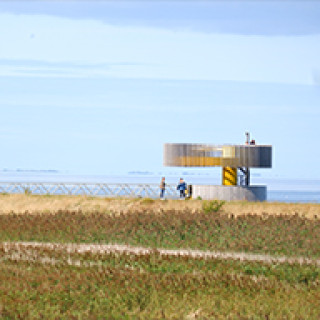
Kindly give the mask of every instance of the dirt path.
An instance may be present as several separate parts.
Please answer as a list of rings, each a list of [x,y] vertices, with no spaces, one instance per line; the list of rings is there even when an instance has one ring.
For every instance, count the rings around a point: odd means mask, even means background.
[[[53,243],[25,242],[2,242],[0,246],[6,257],[0,257],[1,260],[5,259],[9,256],[19,260],[30,260],[28,259],[43,261],[42,257],[37,256],[35,251],[33,252],[32,250],[42,249],[58,251],[64,251],[68,253],[84,253],[88,252],[101,254],[106,253],[134,254],[135,255],[147,255],[155,252],[161,255],[172,256],[184,256],[207,259],[230,259],[244,261],[257,261],[271,264],[284,263],[313,264],[320,266],[320,259],[313,259],[302,257],[274,256],[270,255],[239,252],[204,251],[200,250],[184,249],[164,249],[158,248],[136,247],[127,245],[115,244],[75,244],[71,243],[67,244]]]

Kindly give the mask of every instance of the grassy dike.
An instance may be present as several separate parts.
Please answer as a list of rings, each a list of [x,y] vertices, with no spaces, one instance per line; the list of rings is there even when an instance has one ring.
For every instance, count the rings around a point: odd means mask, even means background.
[[[103,198],[83,196],[57,196],[45,195],[39,196],[35,195],[13,194],[0,194],[0,215],[12,213],[19,214],[27,212],[31,214],[34,213],[40,213],[44,214],[51,213],[55,213],[59,211],[71,211],[94,212],[104,213],[109,212],[115,213],[140,212],[152,210],[153,213],[158,213],[170,211],[183,212],[187,210],[193,213],[197,213],[202,211],[203,201],[195,200],[186,201],[168,200],[163,201],[148,199],[130,199],[108,198]],[[239,201],[237,202],[228,202],[223,205],[222,212],[227,213],[231,213],[235,216],[242,215],[289,215],[291,216],[296,215],[310,219],[320,219],[320,204],[283,203],[275,202],[253,202]]]
[[[320,267],[315,265],[302,265],[289,263],[273,264],[227,260],[164,256],[155,251],[146,255],[121,254],[67,253],[61,250],[52,251],[41,248],[35,249],[34,259],[24,259],[23,255],[8,254],[0,244],[0,319],[315,319],[320,319]],[[320,206],[307,204],[257,203],[226,203],[219,212],[206,212],[202,211],[203,201],[156,201],[149,199],[100,199],[85,197],[70,197],[19,195],[0,195],[0,241],[22,241],[96,243],[121,243],[151,247],[174,248],[189,248],[225,251],[241,251],[268,254],[320,258]]]

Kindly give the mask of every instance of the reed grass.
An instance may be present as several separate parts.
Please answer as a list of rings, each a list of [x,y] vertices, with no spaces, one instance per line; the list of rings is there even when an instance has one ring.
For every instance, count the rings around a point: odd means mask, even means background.
[[[0,266],[0,319],[160,319],[316,319],[320,318],[320,267],[285,264],[279,265],[267,265],[259,263],[180,257],[159,256],[156,252],[142,256],[123,254],[115,254],[103,255],[86,253],[85,255],[60,252],[49,252],[39,248],[38,256],[53,256],[55,264],[49,263],[45,264],[34,261],[20,261],[14,258],[3,260]],[[81,260],[78,266],[70,265],[70,260]],[[3,253],[0,247],[0,257]]]
[[[174,249],[179,248],[187,248],[216,251],[240,251],[276,255],[299,256],[320,258],[320,219],[308,219],[295,215],[248,215],[236,216],[222,212],[207,212],[175,211],[154,212],[151,208],[143,211],[132,211],[125,213],[66,211],[60,211],[52,214],[32,213],[0,215],[0,241],[27,241],[71,243],[118,243],[149,247]]]
[[[83,196],[62,196],[18,194],[0,194],[0,214],[8,214],[13,213],[18,214],[31,213],[37,213],[49,214],[67,210],[67,211],[96,212],[107,213],[105,212],[119,213],[142,212],[146,210],[151,210],[155,213],[159,213],[172,211],[181,212],[187,210],[192,213],[197,213],[202,212],[204,200],[191,200],[187,201],[171,200],[159,201],[161,200],[141,199],[106,198]],[[226,202],[220,210],[226,214],[231,214],[235,216],[250,215],[272,215],[276,216],[285,215],[297,215],[309,219],[320,218],[320,204],[287,203],[271,202],[254,202],[238,201],[236,202]]]
[[[156,250],[146,255],[118,254],[72,253],[61,250],[48,250],[42,247],[31,252],[7,252],[0,243],[0,319],[205,319],[320,319],[320,267],[315,265],[283,264],[266,264],[262,262],[176,257],[159,255]],[[156,247],[243,251],[276,254],[296,255],[320,258],[320,204],[309,204],[227,202],[217,209],[204,210],[206,202],[199,200],[186,201],[139,199],[116,199],[78,196],[37,196],[29,194],[18,195],[2,194],[0,198],[0,241],[87,242],[103,243],[112,242]]]

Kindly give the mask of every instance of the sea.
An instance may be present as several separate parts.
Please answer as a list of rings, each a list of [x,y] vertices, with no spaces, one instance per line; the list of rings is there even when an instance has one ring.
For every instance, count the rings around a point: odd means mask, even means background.
[[[84,183],[118,183],[147,184],[160,183],[161,177],[166,176],[166,182],[170,184],[177,184],[181,176],[189,184],[199,184],[206,185],[211,184],[218,185],[222,184],[218,175],[213,176],[207,173],[201,174],[197,172],[160,172],[156,173],[150,172],[141,172],[137,171],[120,174],[97,175],[81,174],[51,170],[38,171],[34,170],[27,171],[23,170],[17,170],[7,171],[0,171],[0,185],[5,185],[6,182],[29,182]],[[304,179],[277,177],[265,177],[258,175],[251,175],[251,185],[267,185],[267,201],[272,202],[303,203],[320,203],[320,179]]]

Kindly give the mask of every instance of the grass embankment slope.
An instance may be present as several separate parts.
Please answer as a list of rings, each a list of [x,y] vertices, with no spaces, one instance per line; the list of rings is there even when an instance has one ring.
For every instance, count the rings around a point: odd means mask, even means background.
[[[34,195],[12,194],[0,195],[0,214],[5,214],[13,212],[17,214],[26,212],[33,213],[52,213],[60,211],[104,212],[125,213],[133,211],[139,212],[147,210],[155,213],[172,210],[182,212],[187,210],[193,213],[201,212],[203,201],[196,200],[186,201],[168,200],[164,201],[147,199],[130,199],[108,198],[103,198],[84,196],[56,196],[46,195],[40,196]],[[223,211],[231,213],[236,216],[241,215],[250,215],[254,214],[259,215],[297,215],[311,219],[316,217],[320,219],[320,204],[285,203],[273,202],[252,202],[228,202],[224,204]]]
[[[290,263],[274,264],[228,260],[164,256],[156,251],[143,255],[111,253],[107,254],[67,252],[62,250],[33,249],[34,260],[22,261],[29,253],[5,251],[3,244],[0,249],[0,319],[37,319],[42,317],[48,319],[259,319],[320,319],[320,268],[315,265],[302,265]],[[151,247],[174,248],[188,248],[225,251],[241,251],[277,255],[298,256],[320,259],[320,206],[311,204],[253,203],[240,202],[226,203],[218,213],[205,213],[202,209],[203,201],[155,201],[148,199],[101,199],[86,197],[11,195],[0,195],[0,241],[25,241],[95,243],[119,243]]]

